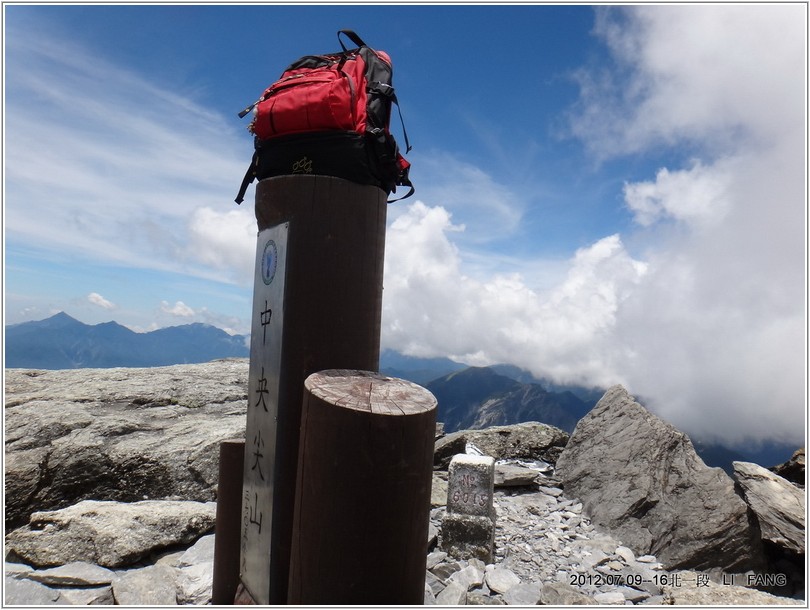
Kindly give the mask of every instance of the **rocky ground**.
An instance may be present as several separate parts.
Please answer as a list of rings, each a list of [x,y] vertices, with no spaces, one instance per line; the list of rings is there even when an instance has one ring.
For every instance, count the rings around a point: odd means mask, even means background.
[[[445,508],[435,507],[430,516],[437,535],[434,549],[428,556],[428,569],[426,603],[442,605],[537,605],[605,604],[610,605],[730,604],[749,605],[804,605],[803,601],[777,596],[745,586],[748,577],[744,574],[731,575],[720,572],[669,571],[652,555],[638,556],[620,541],[591,523],[583,513],[583,503],[567,497],[552,469],[546,468],[546,472],[538,475],[536,484],[512,486],[509,476],[499,478],[502,486],[496,490],[494,503],[497,515],[494,564],[485,565],[479,560],[457,561],[441,550],[441,519]],[[526,481],[519,468],[508,467],[513,481]],[[495,470],[504,470],[503,461]]]
[[[508,474],[500,477],[494,500],[497,518],[494,563],[454,559],[441,550],[442,495],[446,498],[445,472],[434,474],[434,505],[426,575],[425,604],[451,605],[688,604],[790,605],[804,603],[737,585],[722,583],[720,574],[666,571],[653,555],[639,556],[610,535],[593,526],[582,513],[582,502],[566,497],[551,469],[536,474],[537,483],[525,485],[526,469],[498,466]],[[145,501],[133,503],[84,501],[70,508],[38,514],[32,520],[36,527],[9,536],[5,572],[5,605],[102,604],[137,605],[210,605],[213,570],[214,535],[211,530],[215,508],[214,503]],[[17,551],[40,564],[53,563],[59,566],[35,568],[23,562]]]
[[[560,429],[535,423],[450,434],[437,439],[425,595],[426,604],[563,605],[572,604],[803,605],[804,582],[793,573],[804,558],[804,488],[755,465],[737,464],[736,485],[722,473],[704,472],[687,439],[640,408],[622,389],[612,389],[571,439]],[[99,604],[139,605],[210,604],[213,567],[216,461],[218,444],[243,430],[247,362],[228,360],[204,365],[100,371],[6,371],[6,552],[4,599],[6,605]],[[447,496],[447,467],[451,457],[471,448],[497,459],[495,486],[496,531],[493,563],[450,557],[443,551],[441,527]],[[751,527],[743,530],[737,521],[731,538],[714,531],[720,495],[730,492]],[[684,536],[670,544],[688,547],[689,555],[653,552],[668,549],[665,536]],[[742,550],[760,569],[732,569]],[[658,532],[653,524],[692,522],[691,526]],[[699,566],[709,551],[716,566]],[[804,482],[803,452],[800,472],[790,476]],[[696,487],[698,502],[682,491]],[[660,447],[675,448],[659,456]]]

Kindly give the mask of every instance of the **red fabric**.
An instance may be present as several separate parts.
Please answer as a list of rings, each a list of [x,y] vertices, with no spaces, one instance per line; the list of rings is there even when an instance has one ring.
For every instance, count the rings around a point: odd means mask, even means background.
[[[299,68],[285,72],[282,77],[267,89],[258,105],[252,130],[261,140],[288,134],[335,130],[353,131],[363,134],[366,129],[366,96],[365,63],[358,54],[343,63],[315,68]]]

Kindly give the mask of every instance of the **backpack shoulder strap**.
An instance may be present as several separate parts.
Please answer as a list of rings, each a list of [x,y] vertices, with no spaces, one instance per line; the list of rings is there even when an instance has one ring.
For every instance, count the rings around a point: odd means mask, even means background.
[[[258,164],[258,150],[254,152],[254,153],[250,164],[245,174],[235,201],[237,204],[241,204],[244,199],[245,193],[249,185],[253,182],[256,177],[256,168]]]
[[[341,39],[341,34],[344,34],[346,36],[359,47],[369,47],[354,31],[350,30],[340,30],[337,34],[338,40],[344,52],[347,52],[348,50]]]

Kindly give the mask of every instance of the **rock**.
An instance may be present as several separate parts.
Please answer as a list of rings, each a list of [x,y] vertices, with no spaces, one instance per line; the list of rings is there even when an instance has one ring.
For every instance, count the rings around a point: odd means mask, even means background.
[[[625,605],[625,596],[619,591],[616,590],[612,591],[598,593],[593,596],[594,601],[601,605]]]
[[[60,604],[83,605],[114,605],[115,602],[111,586],[103,586],[101,587],[90,587],[60,588],[56,589],[60,594]]]
[[[634,554],[632,550],[624,546],[621,546],[616,549],[615,554],[619,556],[626,564],[630,565],[635,563],[636,559]]]
[[[25,564],[6,561],[4,565],[4,572],[6,577],[21,578],[25,578],[29,574],[34,571],[34,568]]]
[[[439,534],[439,530],[433,523],[429,523],[428,533],[427,540],[427,548],[430,549],[434,548],[434,547],[437,542]]]
[[[434,507],[445,506],[447,501],[448,483],[446,479],[441,477],[438,473],[434,473],[432,481],[431,496],[431,506]]]
[[[468,566],[451,575],[448,580],[448,585],[452,583],[456,582],[463,586],[466,592],[472,588],[480,586],[484,581],[484,576],[483,571],[473,565],[468,565]]]
[[[26,579],[18,579],[11,577],[5,577],[4,584],[4,606],[27,605],[35,606],[44,605],[55,605],[65,603],[61,599],[60,592],[39,583]]]
[[[435,428],[435,439],[438,439],[444,436],[445,436],[444,423],[440,422],[437,422]]]
[[[494,483],[495,487],[515,487],[526,486],[535,484],[538,477],[538,472],[524,467],[508,464],[495,464],[495,476]]]
[[[804,489],[806,480],[805,469],[805,449],[801,448],[795,452],[788,462],[774,467],[770,469],[774,473],[797,485]]]
[[[176,584],[177,603],[192,605],[210,605],[212,597],[213,571],[213,560],[188,566],[177,569]]]
[[[214,501],[218,474],[219,445],[224,439],[244,437],[247,389],[248,359],[237,359],[199,364],[149,368],[81,369],[42,371],[7,369],[5,376],[5,472],[7,529],[25,524],[32,512],[64,508],[85,499],[133,502],[146,499],[185,499],[201,501]]]
[[[116,604],[128,606],[141,605],[177,605],[177,600],[174,569],[167,566],[150,566],[120,573],[118,577],[112,582],[112,589]]]
[[[485,580],[488,588],[497,593],[504,593],[521,582],[520,578],[513,571],[503,568],[497,567],[492,570],[488,571],[485,576]]]
[[[426,573],[426,586],[430,588],[434,596],[439,594],[446,586],[446,582],[428,570]]]
[[[110,585],[116,574],[108,569],[90,563],[78,561],[69,563],[55,568],[35,571],[28,574],[27,578],[47,585],[76,586]]]
[[[447,553],[440,551],[434,551],[428,554],[426,562],[426,569],[429,570],[434,567],[439,563],[445,560],[447,556]]]
[[[473,590],[467,592],[466,605],[505,605],[505,603],[500,596],[492,596],[482,590]]]
[[[772,595],[761,591],[731,584],[719,584],[709,580],[699,581],[696,573],[688,571],[674,573],[672,579],[662,586],[663,592],[663,605],[677,605],[700,606],[704,605],[727,606],[790,605],[806,605],[804,601]]]
[[[507,605],[537,605],[540,600],[542,587],[541,583],[522,583],[510,588],[507,592],[503,594],[503,599]]]
[[[62,510],[33,513],[29,526],[8,533],[6,540],[6,547],[30,564],[37,566],[56,566],[78,561],[88,562],[110,568],[130,565],[154,551],[173,545],[190,543],[214,527],[216,504],[185,501],[145,501],[128,504],[106,501],[87,501]]]
[[[538,490],[547,495],[554,497],[559,497],[563,493],[561,489],[554,487],[549,487],[544,485],[538,486]]]
[[[734,477],[742,488],[747,502],[756,516],[760,526],[762,539],[797,554],[805,554],[805,495],[803,491],[785,479],[756,464],[745,462],[733,461]]]
[[[446,469],[454,455],[464,453],[467,443],[472,443],[481,449],[485,454],[498,460],[519,458],[530,460],[540,459],[553,463],[568,440],[569,435],[559,428],[536,422],[528,422],[509,426],[495,426],[481,430],[469,430],[452,433],[438,440],[435,445],[434,468]]]
[[[689,567],[704,569],[719,567],[732,571],[744,571],[761,565],[761,544],[748,521],[747,505],[734,491],[733,481],[719,468],[708,468],[697,455],[687,436],[649,412],[632,398],[622,386],[615,386],[608,390],[593,410],[578,423],[568,444],[557,462],[557,474],[561,477],[566,495],[579,498],[584,503],[584,511],[595,525],[605,528],[637,554],[654,554],[667,569]]]
[[[426,582],[425,589],[423,605],[436,605],[436,598],[430,586]]]
[[[641,590],[633,587],[625,586],[618,586],[617,591],[621,593],[626,601],[636,604],[651,597],[651,593],[645,590]]]
[[[442,606],[464,605],[466,603],[467,589],[461,584],[457,582],[451,582],[436,597],[436,604]]]
[[[175,565],[177,567],[186,567],[214,561],[215,534],[212,533],[201,537],[190,547],[180,555]]]
[[[178,557],[174,564],[177,569],[176,578],[178,604],[206,605],[211,603],[213,578],[214,544],[215,534],[209,534],[201,538]]]
[[[462,569],[462,564],[458,562],[440,562],[429,571],[439,578],[446,581],[454,573]]]
[[[539,603],[543,605],[557,606],[568,605],[589,605],[593,603],[590,597],[581,593],[577,589],[565,582],[551,582],[543,585],[540,594]]]

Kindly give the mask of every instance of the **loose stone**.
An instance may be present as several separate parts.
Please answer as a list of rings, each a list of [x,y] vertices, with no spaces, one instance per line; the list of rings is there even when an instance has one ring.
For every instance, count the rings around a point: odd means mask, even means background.
[[[505,593],[513,587],[521,583],[520,579],[515,573],[508,569],[495,567],[496,568],[486,573],[485,578],[486,584],[491,590],[497,593]]]

